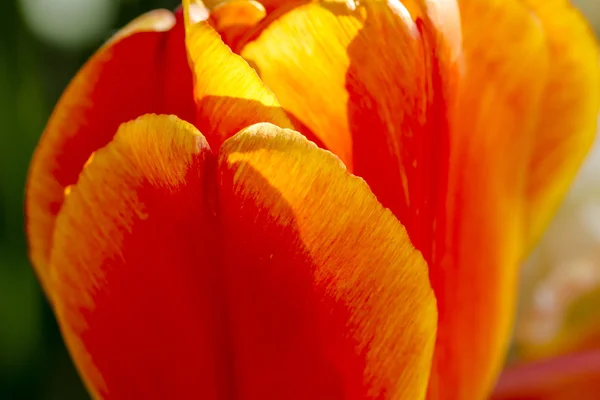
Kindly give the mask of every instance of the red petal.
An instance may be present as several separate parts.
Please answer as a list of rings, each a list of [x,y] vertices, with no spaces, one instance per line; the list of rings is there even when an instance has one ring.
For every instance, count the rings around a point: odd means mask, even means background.
[[[48,288],[53,298],[58,319],[70,350],[93,395],[105,398],[302,399],[422,399],[427,387],[436,328],[435,300],[428,280],[426,264],[394,216],[380,205],[363,181],[348,174],[341,163],[330,153],[320,150],[297,133],[266,124],[250,127],[223,144],[217,181],[209,177],[213,167],[206,141],[192,126],[173,117],[147,116],[122,126],[112,142],[97,153],[70,192],[58,218]]]
[[[194,21],[193,15],[196,5],[184,0],[184,12],[186,16],[186,45],[191,66],[194,76],[194,96],[197,107],[197,115],[194,123],[205,135],[213,148],[218,149],[223,141],[250,125],[261,122],[269,122],[281,127],[289,128],[293,127],[285,112],[281,107],[276,97],[261,80],[256,73],[239,55],[235,54],[224,44],[219,35],[206,21]]]
[[[46,278],[55,218],[63,203],[65,187],[75,183],[83,166],[94,151],[106,145],[112,138],[120,124],[147,113],[159,113],[174,114],[185,119],[193,120],[194,108],[192,93],[192,79],[185,54],[183,23],[176,22],[173,14],[164,10],[158,10],[141,17],[120,32],[91,58],[72,81],[57,105],[41,139],[33,159],[28,180],[27,207],[27,226],[32,260],[43,284]]]
[[[97,152],[93,160],[84,170],[78,183],[73,186],[57,219],[47,288],[54,304],[61,329],[74,360],[90,391],[95,397],[117,399],[213,399],[224,398],[224,336],[221,330],[222,303],[216,274],[214,220],[206,192],[210,150],[203,136],[192,126],[173,117],[148,115],[122,126],[111,143]]]
[[[364,178],[383,205],[390,208],[406,227],[413,243],[423,254],[430,267],[430,277],[439,303],[439,324],[430,397],[446,399],[477,399],[487,394],[503,362],[511,325],[518,269],[524,250],[525,191],[539,102],[547,72],[547,53],[542,30],[528,10],[516,1],[496,0],[458,2],[439,0],[398,2],[365,0],[348,7],[340,2],[326,2],[297,7],[271,22],[258,36],[244,47],[241,54],[255,64],[262,78],[286,108],[309,127],[355,174]]]
[[[219,162],[219,204],[231,317],[230,325],[236,377],[236,394],[239,399],[312,399],[335,400],[380,399],[422,399],[427,386],[436,317],[434,299],[429,286],[426,266],[410,242],[404,229],[390,212],[382,207],[362,180],[350,175],[336,157],[318,148],[296,132],[281,129],[269,124],[258,124],[243,131],[224,143]]]

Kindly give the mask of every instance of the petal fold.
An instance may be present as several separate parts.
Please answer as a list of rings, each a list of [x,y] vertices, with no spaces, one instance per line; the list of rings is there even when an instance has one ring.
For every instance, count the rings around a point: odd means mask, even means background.
[[[435,299],[428,280],[427,266],[394,216],[382,207],[361,179],[349,175],[338,159],[309,142],[298,133],[262,123],[248,128],[224,143],[216,169],[206,140],[194,127],[174,117],[149,115],[121,126],[113,141],[95,154],[76,184],[71,186],[57,221],[51,262],[49,290],[53,297],[60,326],[76,364],[94,396],[104,398],[187,398],[197,396],[208,399],[238,398],[243,399],[423,399],[426,391],[436,329]]]
[[[120,124],[148,113],[162,113],[175,114],[182,118],[192,120],[195,111],[192,93],[192,79],[185,52],[183,23],[167,10],[157,10],[142,16],[118,33],[89,60],[71,82],[59,101],[48,123],[33,157],[28,178],[26,204],[27,228],[30,245],[30,256],[43,285],[45,284],[51,246],[51,239],[56,216],[62,206],[65,188],[76,182],[82,168],[93,152],[107,144],[112,138]],[[164,76],[163,71],[172,71]]]
[[[233,0],[221,4],[211,10],[209,23],[220,35],[224,42],[232,49],[236,48],[239,40],[246,33],[253,28],[267,15],[264,6],[259,2],[252,0]]]
[[[358,17],[349,12],[338,16],[331,10],[317,4],[306,4],[282,15],[266,27],[255,40],[248,43],[241,51],[241,55],[254,66],[268,87],[275,92],[283,107],[319,137],[325,147],[332,151],[352,170],[352,145],[346,111],[349,96],[345,87],[345,74],[350,62],[347,52],[347,47],[356,35],[361,26]]]
[[[370,1],[354,2],[325,2],[297,7],[269,23],[241,51],[280,100],[282,106],[307,126],[354,174],[363,177],[384,206],[390,208],[407,229],[413,244],[422,252],[429,265],[430,277],[439,304],[439,325],[429,398],[469,399],[486,397],[503,362],[513,315],[518,266],[524,251],[525,199],[538,110],[549,64],[544,34],[530,12],[519,1]]]
[[[439,331],[428,398],[445,399],[474,399],[488,396],[504,362],[514,317],[519,265],[525,251],[526,190],[537,119],[541,116],[539,108],[548,71],[548,55],[543,31],[531,13],[517,1],[495,0],[483,2],[475,0],[459,0],[463,41],[458,80],[446,103],[448,119],[449,155],[447,162],[447,191],[443,198],[446,203],[435,217],[434,249],[432,255],[435,261],[430,275],[440,310]]]
[[[190,398],[199,396],[206,399],[224,399],[223,368],[223,334],[219,329],[219,301],[214,248],[214,219],[205,189],[211,154],[205,139],[194,127],[172,116],[147,115],[122,126],[111,143],[96,153],[76,184],[72,186],[56,223],[48,287],[62,332],[74,360],[91,393],[98,398],[124,399],[143,398]]]
[[[436,325],[435,301],[429,286],[426,264],[410,242],[406,232],[391,213],[382,207],[361,179],[351,176],[336,157],[318,148],[297,133],[267,124],[258,124],[246,129],[224,143],[219,159],[219,211],[230,300],[232,343],[236,356],[235,368],[239,371],[236,391],[241,399],[422,399],[426,391]]]
[[[218,149],[222,142],[247,126],[260,122],[269,122],[282,127],[291,128],[292,124],[273,93],[266,87],[253,69],[239,56],[233,53],[223,42],[216,31],[205,20],[194,21],[191,14],[194,5],[189,0],[183,2],[186,16],[186,43],[190,65],[194,76],[194,94],[197,110],[195,124],[205,135],[213,148]]]

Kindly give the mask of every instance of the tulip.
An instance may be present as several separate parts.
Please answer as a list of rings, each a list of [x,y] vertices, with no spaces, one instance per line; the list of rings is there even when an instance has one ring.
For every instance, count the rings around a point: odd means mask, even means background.
[[[183,1],[183,12],[152,11],[119,32],[88,61],[63,94],[42,136],[31,165],[27,196],[27,226],[32,262],[57,317],[65,342],[93,398],[315,399],[484,399],[493,388],[507,349],[514,314],[518,266],[544,230],[592,143],[600,99],[597,43],[578,13],[564,0],[367,0],[359,2],[235,1],[208,10],[197,2]]]

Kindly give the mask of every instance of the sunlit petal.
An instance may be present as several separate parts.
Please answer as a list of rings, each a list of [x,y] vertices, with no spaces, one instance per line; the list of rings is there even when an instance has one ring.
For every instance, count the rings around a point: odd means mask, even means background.
[[[598,45],[593,33],[577,10],[567,0],[521,0],[538,18],[543,29],[550,52],[550,74],[546,86],[539,116],[534,152],[530,167],[531,173],[528,185],[529,206],[527,228],[530,243],[534,244],[547,226],[569,187],[584,157],[592,145],[596,130],[596,118],[600,110],[600,71]]]
[[[194,123],[206,136],[212,147],[218,148],[223,141],[249,125],[260,122],[270,122],[282,127],[291,128],[292,124],[273,93],[266,87],[253,69],[239,56],[233,53],[222,41],[217,32],[205,21],[194,22],[191,14],[190,1],[184,1],[184,11],[188,17],[186,19],[186,45],[190,63],[194,76],[194,96],[196,101],[197,113]]]
[[[163,10],[149,13],[136,20],[117,34],[89,60],[72,81],[62,96],[51,117],[34,155],[28,180],[28,190],[26,203],[28,232],[31,258],[43,285],[46,278],[55,219],[62,205],[65,187],[76,182],[82,167],[93,152],[109,142],[120,124],[146,113],[164,113],[175,114],[184,119],[192,119],[194,112],[192,93],[192,79],[185,54],[183,25],[172,13]],[[169,75],[162,74],[166,70],[172,71]]]
[[[504,358],[512,319],[518,267],[523,251],[525,192],[539,101],[545,81],[548,62],[543,32],[526,8],[516,1],[481,2],[427,1],[401,3],[394,1],[335,2],[300,6],[269,23],[242,51],[288,111],[310,128],[354,173],[364,178],[383,205],[390,208],[406,227],[415,246],[422,251],[430,267],[430,276],[441,312],[430,398],[479,398],[489,391]]]
[[[57,220],[48,289],[53,295],[58,320],[72,355],[91,392],[100,397],[123,398],[176,397],[226,398],[234,389],[240,399],[304,399],[423,398],[427,386],[436,328],[435,300],[428,281],[426,265],[395,217],[381,206],[363,181],[350,175],[333,155],[318,149],[299,134],[267,124],[252,126],[225,143],[216,172],[208,144],[193,126],[170,116],[146,116],[122,126],[111,143],[97,152],[69,193]]]
[[[236,385],[241,399],[422,399],[426,389],[435,334],[436,316],[434,298],[429,286],[426,265],[409,240],[406,232],[391,213],[380,205],[363,181],[350,175],[336,157],[318,148],[297,133],[267,124],[260,124],[246,129],[225,143],[220,157],[219,210],[224,237],[224,254],[233,316],[231,327],[236,370],[243,373]]]
[[[148,398],[223,398],[225,354],[219,320],[222,315],[219,287],[216,278],[214,220],[206,192],[210,161],[210,150],[205,140],[194,127],[174,117],[148,115],[122,126],[111,143],[97,152],[70,192],[57,219],[47,289],[53,299],[58,321],[72,356],[91,393],[101,398],[121,399]]]
[[[224,42],[232,49],[236,47],[240,38],[259,23],[266,15],[265,7],[259,2],[252,0],[234,0],[223,3],[211,10],[209,21],[214,28],[221,36]]]

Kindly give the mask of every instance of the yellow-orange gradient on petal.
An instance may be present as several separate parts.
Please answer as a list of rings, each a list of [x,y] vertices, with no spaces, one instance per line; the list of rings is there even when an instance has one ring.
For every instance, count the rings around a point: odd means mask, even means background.
[[[208,10],[200,1],[184,0],[180,12],[150,12],[118,33],[91,58],[62,95],[35,153],[28,180],[27,227],[32,261],[54,307],[70,351],[93,396],[112,399],[155,398],[360,400],[364,398],[454,400],[482,399],[489,395],[505,358],[514,313],[518,267],[552,215],[590,145],[600,101],[600,72],[597,46],[584,22],[565,0],[458,0],[268,1],[262,4],[240,0]],[[527,382],[535,393],[539,386],[534,379]]]
[[[567,0],[521,0],[537,17],[543,29],[550,55],[550,69],[540,110],[528,187],[529,206],[527,227],[530,245],[534,245],[541,235],[561,202],[583,159],[592,145],[596,131],[596,123],[600,105],[600,58],[597,42],[591,29],[577,10]]]
[[[242,59],[231,51],[221,40],[218,34],[205,20],[195,21],[192,14],[195,4],[184,0],[184,13],[186,13],[186,45],[190,64],[194,77],[194,95],[198,111],[197,118],[193,123],[206,135],[213,148],[219,148],[222,142],[247,126],[260,122],[270,122],[282,127],[289,128],[293,127],[286,114],[273,94],[263,83],[252,68]],[[241,104],[241,107],[231,107],[230,104]],[[230,113],[224,112],[231,109]]]
[[[491,390],[504,361],[513,322],[519,265],[525,250],[526,188],[536,124],[540,111],[539,107],[548,71],[548,56],[543,33],[534,17],[517,1],[476,1],[460,0],[459,4],[463,30],[462,71],[450,112],[450,137],[447,203],[441,220],[446,222],[442,238],[438,237],[439,243],[444,243],[431,279],[440,307],[440,326],[429,394],[431,398],[451,398],[460,399],[485,398]],[[464,387],[447,397],[446,392],[457,381]]]
[[[146,113],[165,113],[174,114],[184,119],[193,119],[194,105],[192,94],[192,79],[187,62],[184,40],[183,24],[170,11],[158,10],[142,16],[118,33],[90,59],[75,77],[63,94],[48,123],[32,160],[27,186],[26,208],[30,255],[39,277],[44,285],[52,244],[51,239],[56,216],[62,206],[65,188],[76,182],[82,167],[94,151],[109,143],[120,124]]]
[[[298,133],[264,124],[247,128],[224,144],[220,157],[219,202],[227,272],[231,293],[241,300],[232,303],[231,314],[238,318],[232,325],[234,349],[238,349],[236,363],[241,371],[252,371],[237,382],[241,399],[416,399],[423,398],[427,386],[436,327],[435,301],[428,282],[426,265],[409,241],[407,233],[392,214],[381,206],[364,181],[349,174],[337,157],[314,146]]]
[[[226,141],[218,157],[213,155],[202,135],[193,126],[174,117],[148,115],[122,126],[111,143],[97,153],[71,190],[57,220],[49,288],[52,293],[60,325],[76,363],[93,394],[105,398],[185,398],[224,399],[234,395],[240,399],[306,399],[423,398],[427,385],[436,328],[435,298],[428,281],[426,264],[395,217],[381,206],[363,181],[350,175],[333,155],[317,148],[300,135],[265,123],[248,128]]]
[[[223,140],[252,123],[266,121],[290,128],[291,123],[273,95],[240,56],[232,53],[210,26],[196,13],[185,31],[182,11],[172,14],[164,9],[145,14],[120,31],[91,58],[73,80],[57,105],[36,150],[28,176],[27,223],[31,257],[43,285],[52,246],[51,239],[55,219],[63,203],[65,188],[75,183],[82,168],[95,151],[104,146],[111,140],[119,125],[147,113],[173,114],[202,128],[212,146],[218,147]],[[195,68],[190,70],[188,59]],[[237,112],[224,113],[231,109]]]
[[[360,21],[349,12],[338,16],[333,11],[316,4],[308,4],[294,9],[272,22],[266,30],[254,41],[248,43],[242,50],[242,56],[255,66],[261,78],[276,94],[283,107],[316,134],[326,147],[335,152],[349,169],[352,170],[352,144],[349,131],[348,120],[345,116],[349,97],[345,87],[345,73],[350,63],[347,47],[360,28]]]
[[[578,93],[579,87],[552,90],[563,66],[576,61],[571,52],[562,56],[545,31],[547,15],[541,25],[530,7],[521,1],[375,1],[325,2],[300,6],[257,24],[256,33],[240,52],[253,65],[287,111],[304,124],[356,174],[364,178],[383,205],[392,209],[430,265],[430,275],[439,306],[439,330],[429,396],[435,398],[477,399],[489,393],[503,361],[512,324],[518,267],[532,241],[533,220],[546,222],[590,144],[588,128],[594,126],[595,95]],[[567,136],[565,128],[543,129],[540,122],[557,103],[570,108],[570,117],[580,111],[581,135],[566,140],[557,158],[544,151],[558,135]],[[571,32],[561,42],[576,41],[587,60],[597,53],[590,35],[580,42],[582,32],[587,32],[582,22],[572,17],[564,22]],[[599,71],[596,64],[573,71],[574,82],[594,83]],[[532,191],[549,200],[531,208]],[[571,159],[564,156],[573,145],[578,150]],[[582,106],[568,104],[568,99],[576,97]],[[553,9],[545,13],[557,17],[562,10]],[[550,180],[561,174],[561,183]]]
[[[209,21],[216,31],[220,34],[224,41],[230,48],[235,49],[239,40],[250,30],[254,28],[266,15],[266,10],[262,4],[253,0],[235,0],[228,1],[217,6],[211,10]]]
[[[113,141],[97,152],[70,191],[57,219],[47,290],[52,298],[60,327],[75,363],[89,390],[97,398],[123,399],[142,398],[189,398],[192,393],[207,399],[222,398],[226,385],[223,366],[226,361],[223,331],[219,331],[222,305],[215,267],[213,214],[204,189],[209,183],[207,158],[212,154],[203,136],[192,126],[174,117],[149,115],[121,126]]]

